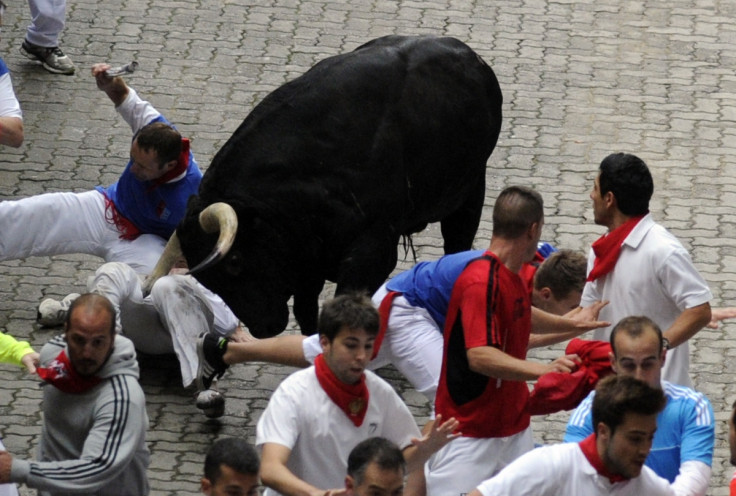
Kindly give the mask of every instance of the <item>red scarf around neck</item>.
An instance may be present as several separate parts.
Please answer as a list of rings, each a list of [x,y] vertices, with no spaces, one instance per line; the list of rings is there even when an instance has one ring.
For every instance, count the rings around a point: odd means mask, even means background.
[[[50,362],[47,367],[38,367],[37,372],[40,378],[63,392],[74,394],[84,393],[100,383],[102,379],[96,376],[85,377],[78,374],[74,369],[64,349],[62,350],[56,358]]]
[[[592,248],[596,257],[594,262],[594,266],[587,278],[587,281],[593,281],[608,274],[613,270],[620,255],[623,243],[639,222],[646,214],[629,219],[617,228],[601,237],[592,244]]]
[[[629,480],[621,475],[611,473],[604,465],[597,450],[595,432],[582,441],[578,443],[587,460],[600,475],[608,478],[611,483],[614,483]]]
[[[361,375],[361,380],[355,385],[346,384],[338,379],[328,366],[322,353],[316,357],[314,364],[317,378],[320,385],[328,396],[348,417],[354,424],[357,428],[362,425],[367,410],[369,398],[369,392],[365,380],[365,374]]]

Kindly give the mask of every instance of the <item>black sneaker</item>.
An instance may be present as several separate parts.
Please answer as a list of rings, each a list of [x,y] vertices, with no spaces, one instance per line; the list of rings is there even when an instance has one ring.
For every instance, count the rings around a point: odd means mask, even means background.
[[[59,47],[44,47],[36,45],[24,40],[20,50],[23,55],[32,60],[40,61],[45,69],[50,72],[57,74],[62,74],[69,75],[74,74],[76,68],[69,57],[65,55]]]
[[[198,391],[203,391],[209,389],[214,379],[222,376],[229,366],[223,361],[223,357],[227,349],[228,340],[223,337],[218,337],[209,333],[204,333],[199,336],[197,343],[197,350],[199,362],[197,372],[196,382]]]

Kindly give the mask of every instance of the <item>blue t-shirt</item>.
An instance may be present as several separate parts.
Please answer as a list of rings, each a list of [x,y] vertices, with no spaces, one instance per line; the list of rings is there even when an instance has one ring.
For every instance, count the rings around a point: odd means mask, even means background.
[[[485,252],[482,250],[473,250],[443,256],[438,260],[426,262],[421,262],[409,270],[398,274],[387,283],[387,290],[401,292],[408,302],[413,306],[426,309],[437,323],[439,329],[443,329],[453,285],[460,274],[469,262],[481,256]]]
[[[197,194],[202,174],[190,150],[189,155],[189,162],[185,177],[179,180],[154,187],[152,181],[139,181],[130,171],[133,160],[129,161],[118,181],[106,188],[99,186],[95,188],[112,201],[119,212],[130,221],[144,234],[155,234],[168,239],[183,218],[188,200],[191,196]],[[161,122],[171,125],[162,115],[146,124]]]
[[[689,388],[662,381],[662,387],[667,400],[666,408],[657,416],[657,429],[655,433],[651,450],[645,464],[661,477],[673,482],[678,474],[681,464],[687,461],[699,461],[711,467],[714,448],[715,430],[713,410],[709,401],[704,395]],[[592,402],[595,390],[578,407],[571,416],[567,426],[564,442],[579,442],[593,433],[592,418]]]

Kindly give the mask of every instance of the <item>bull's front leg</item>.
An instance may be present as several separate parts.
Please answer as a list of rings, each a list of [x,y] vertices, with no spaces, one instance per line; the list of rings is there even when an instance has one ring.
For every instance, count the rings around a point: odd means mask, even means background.
[[[362,291],[367,292],[369,297],[384,283],[396,265],[398,257],[397,252],[397,245],[399,241],[399,234],[388,226],[381,224],[367,230],[355,239],[342,259],[338,273],[336,295],[352,291]]]
[[[299,288],[295,291],[293,301],[293,313],[303,335],[310,335],[314,334],[318,331],[317,327],[318,321],[319,305],[318,303],[319,297],[324,285],[324,280],[316,280],[308,284],[301,283]]]

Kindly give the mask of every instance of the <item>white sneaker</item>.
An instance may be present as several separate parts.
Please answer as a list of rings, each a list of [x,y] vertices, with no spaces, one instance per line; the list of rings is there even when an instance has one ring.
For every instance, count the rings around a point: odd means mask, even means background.
[[[206,389],[198,393],[196,399],[196,408],[203,410],[204,414],[209,418],[218,418],[224,415],[225,399],[221,393],[212,389]]]
[[[81,295],[77,293],[71,293],[59,301],[49,298],[42,301],[38,307],[37,316],[37,322],[43,326],[51,327],[60,325],[65,322],[68,310],[72,302],[78,298]]]

